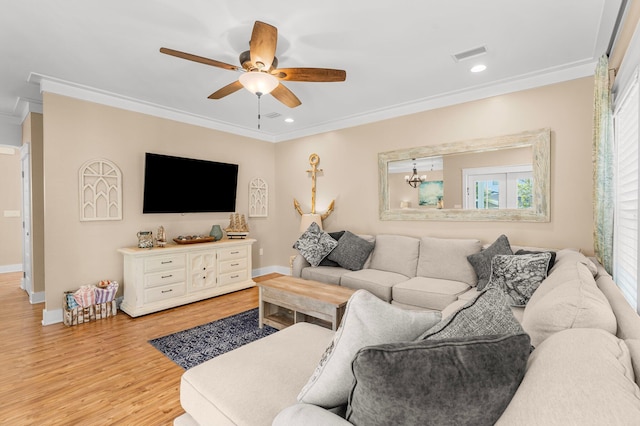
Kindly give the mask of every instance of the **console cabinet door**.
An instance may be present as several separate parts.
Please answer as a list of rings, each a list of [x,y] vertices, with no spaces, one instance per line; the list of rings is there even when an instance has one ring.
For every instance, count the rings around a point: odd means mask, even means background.
[[[205,252],[189,253],[191,275],[190,286],[190,291],[198,291],[215,287],[217,283],[216,260],[216,251],[209,251]]]

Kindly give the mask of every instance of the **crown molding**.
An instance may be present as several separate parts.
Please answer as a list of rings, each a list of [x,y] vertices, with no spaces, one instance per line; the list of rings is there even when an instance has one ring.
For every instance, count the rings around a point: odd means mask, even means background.
[[[575,63],[558,69],[554,68],[503,80],[499,82],[446,93],[381,109],[368,111],[363,113],[276,135],[251,130],[197,115],[90,87],[35,73],[29,75],[28,82],[39,84],[41,92],[48,92],[163,118],[269,142],[281,142],[357,126],[468,102],[553,84],[594,75],[596,61],[590,60]]]
[[[451,92],[402,104],[393,105],[387,108],[369,111],[361,114],[280,135],[276,138],[278,143],[284,141],[371,123],[431,110],[511,93],[535,88],[594,75],[597,60],[577,63],[567,68],[546,70],[536,73],[503,80],[497,83]]]
[[[41,92],[48,92],[122,109],[185,123],[238,135],[271,142],[276,142],[273,136],[215,120],[210,118],[194,114],[110,92],[48,76],[36,73],[31,73],[27,82],[39,84]]]

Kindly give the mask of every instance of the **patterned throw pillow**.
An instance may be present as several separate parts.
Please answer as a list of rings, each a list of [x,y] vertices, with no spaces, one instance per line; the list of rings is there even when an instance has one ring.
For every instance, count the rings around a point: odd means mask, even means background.
[[[339,267],[339,264],[325,257],[320,263],[319,266],[324,266]],[[345,232],[343,229],[342,231],[328,232],[328,233],[334,240],[338,241],[342,236]]]
[[[487,284],[491,275],[491,261],[495,255],[512,255],[513,253],[508,238],[504,235],[502,235],[488,247],[480,252],[467,257],[468,260],[472,265],[478,277],[477,288],[478,291],[482,291]]]
[[[500,335],[507,334],[520,334],[524,332],[520,324],[514,316],[508,304],[508,297],[504,291],[496,287],[492,287],[485,290],[455,313],[444,319],[421,335],[418,339],[428,339],[432,340],[476,336]]]
[[[323,259],[338,245],[337,241],[333,239],[330,235],[320,229],[318,225],[314,222],[309,227],[294,244],[293,248],[298,250],[303,257],[314,267],[318,266]]]
[[[517,255],[521,255],[534,254],[543,253],[546,251],[536,251],[530,250],[520,249],[513,254]],[[556,258],[556,252],[552,251],[547,252],[550,253],[551,257],[549,263],[547,271],[547,275],[548,274],[553,266],[554,266]]]
[[[525,306],[535,291],[546,277],[551,257],[551,252],[543,252],[536,254],[514,255],[498,255],[493,257],[491,265],[491,276],[487,288],[496,287],[504,290],[509,299],[509,303],[513,306]]]

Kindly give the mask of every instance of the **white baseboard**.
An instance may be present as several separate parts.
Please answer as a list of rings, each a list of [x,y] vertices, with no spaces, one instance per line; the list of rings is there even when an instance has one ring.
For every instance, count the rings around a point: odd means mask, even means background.
[[[34,292],[36,293],[31,293],[29,296],[29,300],[31,304],[45,303],[45,292]]]
[[[42,326],[50,325],[63,322],[63,309],[58,309],[49,311],[45,308],[43,311],[43,315]],[[290,267],[280,266],[276,265],[262,268],[252,269],[252,277],[255,277],[272,273],[277,273],[285,275],[290,275]],[[35,293],[34,296],[42,297],[42,301],[44,302],[44,292],[39,293]],[[34,303],[40,303],[38,302],[31,302]]]
[[[59,309],[48,311],[47,309],[43,309],[43,317],[42,324],[43,326],[50,325],[63,322],[63,310]]]
[[[253,269],[252,272],[252,277],[256,277],[273,273],[277,273],[285,275],[290,275],[291,273],[290,268],[283,266],[275,265],[261,268]]]
[[[0,265],[0,273],[19,272],[23,271],[22,264],[14,264],[10,265]]]

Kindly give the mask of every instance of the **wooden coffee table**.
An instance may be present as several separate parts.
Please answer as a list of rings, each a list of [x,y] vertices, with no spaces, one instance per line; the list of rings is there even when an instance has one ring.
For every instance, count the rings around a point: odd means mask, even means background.
[[[259,327],[262,328],[264,324],[281,329],[299,322],[311,322],[336,330],[343,316],[347,302],[355,290],[330,284],[287,276],[283,276],[257,283],[259,290]]]

